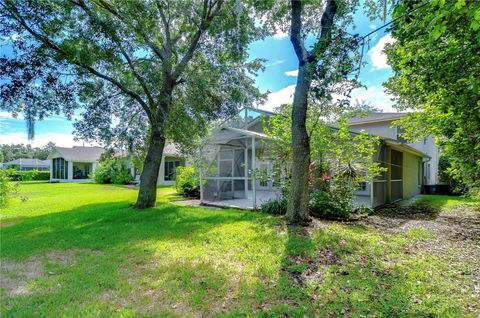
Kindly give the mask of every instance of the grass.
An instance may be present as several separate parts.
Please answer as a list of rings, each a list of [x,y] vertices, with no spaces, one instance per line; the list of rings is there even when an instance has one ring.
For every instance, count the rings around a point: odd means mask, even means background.
[[[476,265],[466,261],[452,265],[441,256],[414,249],[418,244],[435,239],[435,234],[419,227],[396,233],[390,233],[357,223],[317,222],[310,228],[288,227],[281,218],[258,213],[233,210],[216,210],[173,205],[167,202],[177,198],[172,188],[158,188],[159,202],[157,208],[140,211],[130,208],[136,197],[137,191],[120,186],[88,184],[21,184],[19,194],[28,198],[25,202],[16,197],[0,214],[1,230],[2,287],[0,304],[2,317],[33,317],[37,316],[64,317],[194,317],[207,316],[230,317],[277,317],[283,314],[292,317],[337,317],[342,316],[363,317],[474,317],[479,315],[476,307],[471,308],[470,276],[457,273],[475,270]]]

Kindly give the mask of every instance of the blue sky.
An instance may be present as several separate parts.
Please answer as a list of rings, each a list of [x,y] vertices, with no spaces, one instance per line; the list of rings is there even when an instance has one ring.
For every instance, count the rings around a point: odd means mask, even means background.
[[[267,102],[259,107],[270,110],[283,103],[291,102],[296,80],[295,74],[298,69],[297,60],[287,34],[279,33],[275,35],[251,44],[249,48],[250,58],[266,58],[265,70],[256,76],[256,84],[262,92],[271,91]],[[384,93],[382,83],[386,81],[391,74],[391,70],[387,64],[385,55],[381,52],[385,43],[391,42],[391,36],[382,29],[370,37],[369,47],[365,47],[364,61],[369,63],[361,70],[360,79],[367,89],[361,89],[353,92],[352,97],[360,101],[368,101],[373,105],[386,111],[394,111],[389,96]],[[51,140],[61,146],[82,145],[83,141],[74,141],[72,134],[73,129],[72,122],[61,116],[55,116],[36,123],[36,135],[34,141],[28,141],[23,117],[14,118],[9,114],[0,109],[0,143],[31,143],[35,146],[42,146]],[[356,27],[352,32],[363,35],[382,25],[383,21],[369,21],[359,9],[354,19]],[[1,55],[8,55],[10,50],[5,42],[0,44]]]

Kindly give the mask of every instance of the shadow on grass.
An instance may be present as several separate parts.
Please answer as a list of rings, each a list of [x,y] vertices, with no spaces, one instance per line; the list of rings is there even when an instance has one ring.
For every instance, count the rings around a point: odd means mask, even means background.
[[[90,204],[66,211],[27,218],[20,223],[13,226],[2,229],[2,256],[12,258],[22,258],[53,249],[85,248],[94,249],[110,248],[116,245],[123,245],[137,241],[153,239],[180,239],[196,231],[207,231],[217,225],[244,220],[253,220],[255,216],[240,212],[206,213],[206,211],[196,210],[168,204],[163,204],[156,208],[141,210],[137,210],[129,206],[129,202],[116,202],[112,203]]]
[[[126,315],[141,316],[148,314],[160,316],[244,316],[252,315],[275,317],[283,314],[291,317],[304,316],[334,317],[349,316],[428,317],[439,315],[461,316],[461,311],[440,303],[435,294],[425,304],[421,298],[426,289],[435,290],[435,282],[429,282],[430,276],[426,272],[429,267],[424,260],[409,258],[402,254],[400,245],[388,242],[380,235],[364,226],[330,222],[313,227],[282,226],[282,220],[255,213],[230,210],[209,210],[168,205],[142,211],[131,209],[126,202],[85,205],[68,211],[28,218],[23,223],[2,229],[2,258],[23,259],[55,250],[78,249],[81,257],[67,266],[48,265],[47,270],[55,274],[45,280],[38,280],[36,287],[41,293],[5,300],[4,314],[23,316],[92,316],[94,312],[112,316]],[[284,254],[271,264],[275,271],[274,275],[257,263],[259,251],[272,256],[275,252]],[[246,221],[252,222],[251,234],[235,233],[235,229],[223,230],[236,223]],[[235,277],[235,272],[227,269],[237,266],[253,268],[245,274],[253,277]],[[168,241],[167,247],[156,243]],[[262,246],[254,246],[255,242],[264,242]],[[287,233],[278,233],[281,227]],[[177,253],[176,247],[185,251]]]
[[[422,259],[410,258],[401,252],[403,243],[386,244],[382,236],[362,225],[350,224],[344,225],[334,222],[328,222],[332,227],[323,225],[316,229],[292,226],[287,227],[287,237],[280,278],[276,284],[278,288],[274,293],[283,304],[263,311],[261,316],[284,315],[288,317],[306,316],[323,317],[377,316],[388,317],[432,317],[438,315],[462,315],[461,307],[445,303],[437,286],[438,282],[430,280],[431,266]],[[430,299],[425,300],[425,293]],[[436,296],[435,291],[440,293]]]

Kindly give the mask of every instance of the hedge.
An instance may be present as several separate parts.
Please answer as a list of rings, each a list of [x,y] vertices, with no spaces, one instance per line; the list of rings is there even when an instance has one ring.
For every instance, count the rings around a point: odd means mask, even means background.
[[[38,171],[34,170],[30,171],[17,171],[7,170],[7,174],[8,178],[12,181],[33,181],[50,180],[50,171]]]

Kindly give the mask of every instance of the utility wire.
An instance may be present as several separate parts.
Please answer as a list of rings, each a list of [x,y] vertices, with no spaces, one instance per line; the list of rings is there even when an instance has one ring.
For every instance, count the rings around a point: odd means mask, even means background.
[[[365,44],[365,39],[366,39],[371,35],[385,28],[398,20],[407,16],[418,10],[423,7],[430,3],[428,2],[430,1],[426,1],[414,9],[396,18],[395,18],[381,26],[370,32],[361,37],[358,41],[358,43],[362,45],[360,58],[359,63],[358,72],[356,76],[358,78],[360,74],[362,66],[364,48]]]

